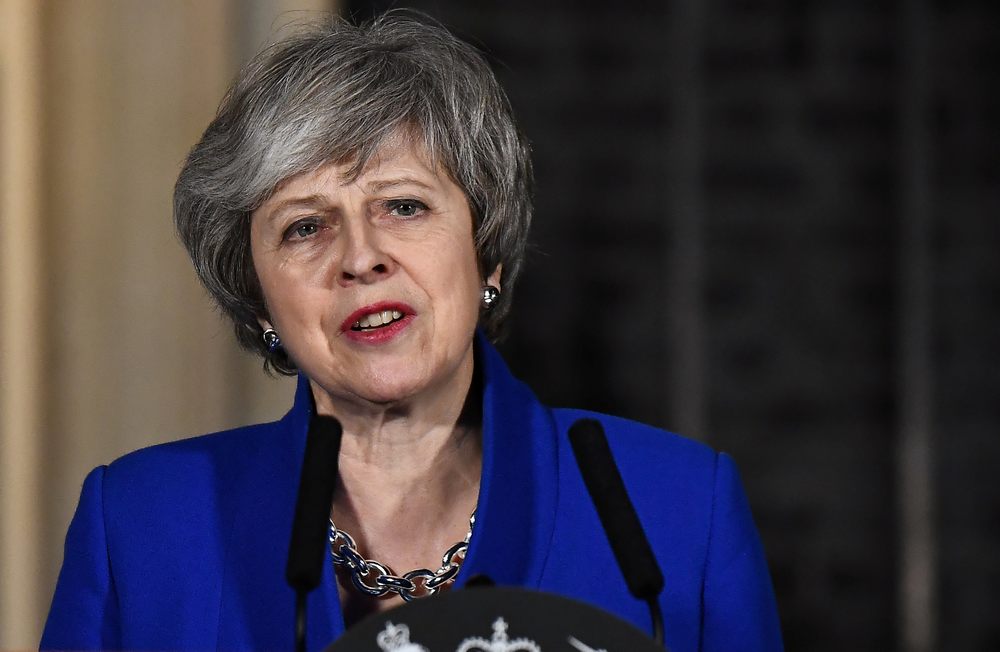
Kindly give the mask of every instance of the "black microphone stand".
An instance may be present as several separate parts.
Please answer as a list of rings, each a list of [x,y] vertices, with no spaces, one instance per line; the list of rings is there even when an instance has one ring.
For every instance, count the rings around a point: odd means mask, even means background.
[[[327,531],[338,474],[338,461],[342,430],[341,424],[334,418],[314,414],[310,421],[301,473],[286,570],[286,581],[296,592],[295,649],[299,652],[306,652],[307,595],[319,585],[324,561]]]
[[[593,419],[580,419],[569,428],[569,438],[579,469],[630,592],[635,597],[646,602],[650,610],[653,637],[657,644],[665,648],[663,618],[658,599],[664,587],[663,575],[627,492],[600,422]]]

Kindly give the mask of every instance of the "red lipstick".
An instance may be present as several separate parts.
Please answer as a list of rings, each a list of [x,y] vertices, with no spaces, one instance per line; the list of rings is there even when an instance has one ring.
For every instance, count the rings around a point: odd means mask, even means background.
[[[415,315],[414,309],[405,303],[390,301],[384,301],[365,306],[354,311],[341,323],[340,328],[341,332],[352,341],[369,344],[379,344],[391,340],[408,327]],[[402,317],[387,324],[372,328],[356,329],[352,326],[367,315],[384,312],[385,311],[395,311],[401,313]]]

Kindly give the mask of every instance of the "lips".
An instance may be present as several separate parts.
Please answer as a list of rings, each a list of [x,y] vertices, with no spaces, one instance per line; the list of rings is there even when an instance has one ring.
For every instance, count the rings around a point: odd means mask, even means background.
[[[380,341],[390,338],[403,329],[413,318],[415,311],[406,304],[398,302],[380,302],[362,307],[350,314],[341,324],[340,330],[353,339],[368,341]]]
[[[359,330],[373,328],[378,328],[403,318],[403,312],[396,310],[384,310],[384,311],[372,313],[364,316],[353,324],[352,323],[351,330]]]

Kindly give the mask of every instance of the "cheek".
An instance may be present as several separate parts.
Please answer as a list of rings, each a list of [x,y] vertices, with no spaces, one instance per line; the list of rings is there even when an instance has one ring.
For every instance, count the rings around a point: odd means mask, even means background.
[[[286,293],[279,291],[283,284],[280,279],[273,269],[259,265],[255,263],[255,269],[257,277],[261,290],[266,308],[273,318],[274,314],[281,307],[282,301]]]
[[[309,284],[288,274],[282,269],[269,268],[262,273],[258,270],[258,276],[267,311],[272,322],[279,333],[284,333],[284,339],[291,340],[293,333],[301,331],[304,326],[314,319],[320,317],[320,311],[311,308],[318,303],[310,289]]]
[[[470,324],[474,327],[478,323],[480,311],[480,294],[484,279],[481,279],[477,260],[474,253],[470,251],[458,260],[454,261],[453,272],[450,277],[450,285],[454,298],[455,308],[459,314],[464,327]]]
[[[277,282],[274,271],[272,252],[266,252],[255,230],[252,225],[251,230],[251,262],[268,312],[272,312],[275,296],[275,289]]]
[[[323,279],[324,271],[322,264],[302,263],[298,258],[291,256],[284,256],[276,252],[255,253],[253,259],[256,274],[268,309],[272,313],[282,310],[300,311],[310,304],[311,296]]]

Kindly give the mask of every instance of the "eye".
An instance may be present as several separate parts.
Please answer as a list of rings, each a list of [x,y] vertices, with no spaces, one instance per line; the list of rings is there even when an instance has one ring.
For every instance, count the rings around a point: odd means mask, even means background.
[[[428,209],[426,205],[418,200],[412,199],[400,199],[387,201],[387,207],[392,215],[403,217],[413,217]]]
[[[315,221],[309,220],[307,221],[301,221],[294,224],[285,232],[284,239],[304,239],[313,235],[318,232],[319,228],[318,224]]]

